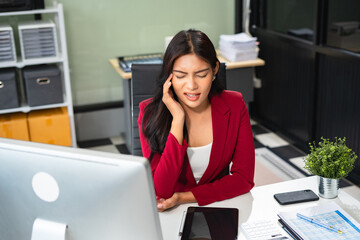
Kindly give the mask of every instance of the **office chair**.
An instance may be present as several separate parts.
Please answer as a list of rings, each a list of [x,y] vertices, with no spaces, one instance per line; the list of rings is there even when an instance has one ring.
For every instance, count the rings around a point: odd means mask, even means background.
[[[156,89],[156,82],[160,74],[162,64],[133,64],[131,68],[132,73],[131,86],[131,137],[131,143],[129,144],[131,147],[130,151],[132,155],[142,156],[141,143],[140,145],[139,130],[137,121],[140,109],[139,108],[139,103],[144,100],[152,97]]]
[[[129,149],[132,155],[142,156],[142,153],[139,135],[139,131],[137,121],[139,113],[139,103],[144,100],[152,97],[156,89],[156,83],[161,71],[162,64],[133,64],[131,68],[132,73],[131,86],[131,123],[131,130],[129,131],[131,135],[131,143],[126,144],[132,149]],[[226,67],[225,63],[220,63],[218,78],[225,89],[226,87]]]

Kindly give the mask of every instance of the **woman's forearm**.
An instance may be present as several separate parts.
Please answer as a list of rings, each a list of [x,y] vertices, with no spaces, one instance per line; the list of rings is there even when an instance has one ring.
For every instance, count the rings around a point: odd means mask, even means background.
[[[178,144],[182,145],[183,141],[183,137],[184,119],[179,118],[181,119],[173,119],[171,126],[170,132],[173,134],[176,139],[178,143]]]
[[[197,202],[196,201],[196,200],[192,192],[190,191],[186,192],[181,192],[177,193],[179,194],[178,204],[189,203]]]

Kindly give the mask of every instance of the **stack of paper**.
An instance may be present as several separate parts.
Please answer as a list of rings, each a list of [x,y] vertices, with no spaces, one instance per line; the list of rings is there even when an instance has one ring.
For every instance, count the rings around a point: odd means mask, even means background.
[[[356,240],[360,239],[360,224],[354,219],[338,205],[334,202],[330,202],[319,206],[302,209],[296,211],[279,213],[280,222],[284,225],[284,229],[288,231],[295,239],[306,240],[317,240],[321,239],[332,240]],[[297,215],[299,213],[313,221],[305,220]],[[320,223],[320,227],[318,223]]]
[[[255,60],[258,55],[258,49],[256,43],[257,38],[251,37],[245,33],[238,33],[240,34],[228,35],[220,35],[219,48],[221,55],[230,61],[238,61]]]

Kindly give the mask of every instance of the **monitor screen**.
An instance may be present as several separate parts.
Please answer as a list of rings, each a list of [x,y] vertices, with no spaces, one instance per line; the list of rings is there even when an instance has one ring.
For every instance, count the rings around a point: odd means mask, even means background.
[[[58,146],[0,138],[0,239],[64,239],[68,240],[131,239],[162,239],[159,219],[149,163],[145,158],[127,155],[100,152],[89,150]]]

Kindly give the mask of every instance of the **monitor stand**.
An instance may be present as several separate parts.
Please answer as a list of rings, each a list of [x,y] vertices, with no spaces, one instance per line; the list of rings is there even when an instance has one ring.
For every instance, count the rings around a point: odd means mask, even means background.
[[[48,239],[55,240],[65,240],[65,236],[67,225],[65,224],[49,221],[38,218],[34,221],[31,240],[50,240]]]

